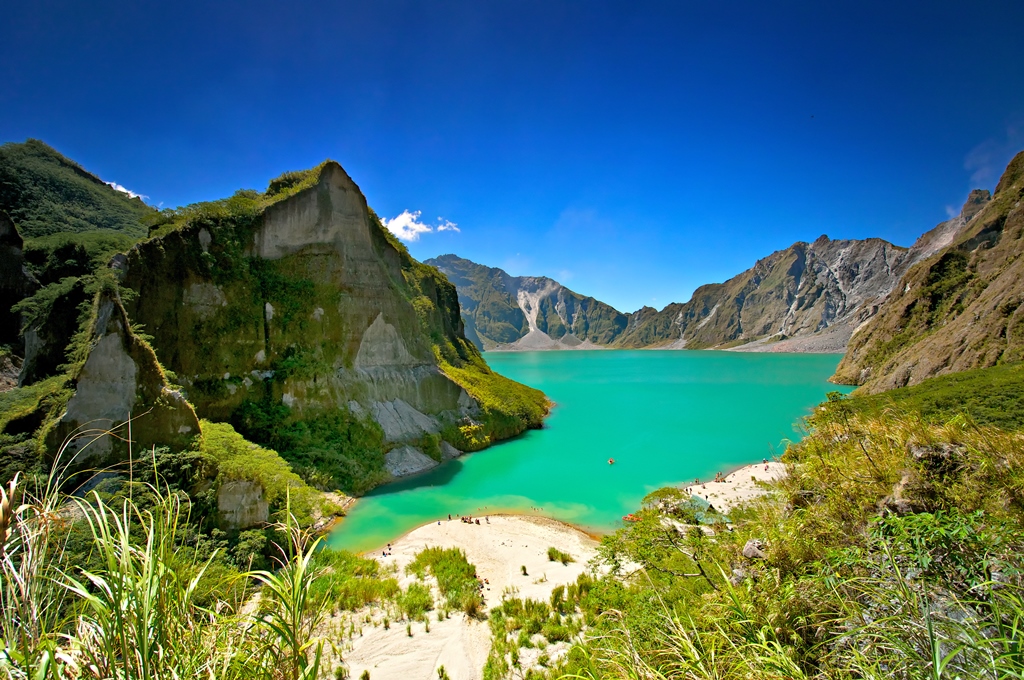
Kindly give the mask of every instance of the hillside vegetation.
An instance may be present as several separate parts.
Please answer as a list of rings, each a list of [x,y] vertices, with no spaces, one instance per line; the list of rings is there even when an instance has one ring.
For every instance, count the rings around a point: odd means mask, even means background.
[[[862,414],[880,414],[889,409],[920,413],[925,420],[936,423],[947,422],[962,414],[978,425],[992,426],[1007,430],[1024,430],[1024,363],[1015,363],[948,374],[927,379],[913,386],[899,388],[876,394],[863,394],[856,392],[848,399],[849,407]]]
[[[961,415],[940,421],[897,407],[880,408],[835,394],[806,421],[809,435],[784,453],[790,476],[769,486],[769,494],[725,517],[703,514],[675,488],[651,493],[633,523],[602,540],[600,562],[611,572],[605,577],[584,576],[567,589],[557,589],[549,602],[509,601],[492,615],[496,641],[484,678],[666,678],[695,680],[805,678],[1017,678],[1024,670],[1020,639],[1024,623],[1024,576],[1019,555],[1024,543],[1024,435],[978,424]],[[519,663],[530,647],[553,650],[538,666]],[[558,652],[558,642],[575,639],[568,652]],[[897,402],[909,406],[905,393]]]
[[[147,235],[144,220],[156,211],[141,200],[114,189],[76,163],[66,158],[39,140],[30,139],[23,144],[7,143],[0,146],[0,210],[8,212],[24,238],[34,238],[60,233],[79,233],[102,229],[138,238]]]
[[[29,222],[22,250],[15,252],[33,289],[12,307],[23,326],[13,353],[19,353],[27,332],[20,388],[1,396],[0,427],[4,480],[19,470],[42,476],[61,442],[49,440],[69,401],[79,392],[81,372],[106,330],[94,327],[100,298],[126,317],[125,327],[115,333],[125,347],[143,347],[157,367],[148,373],[155,382],[136,392],[156,395],[153,403],[135,403],[136,412],[148,414],[169,394],[185,395],[208,422],[230,422],[246,437],[282,455],[305,481],[318,488],[361,493],[392,478],[384,466],[387,451],[406,442],[439,458],[442,437],[462,451],[474,450],[540,425],[549,408],[544,394],[493,373],[463,333],[455,289],[437,269],[417,262],[383,226],[343,170],[331,160],[305,171],[286,173],[271,181],[265,191],[242,190],[225,199],[157,212],[120,194],[38,141],[22,145],[4,145],[0,166],[14,184],[6,188],[10,213]],[[354,201],[365,217],[339,231],[346,242],[309,240],[282,254],[260,255],[261,238],[294,239],[293,207],[311,203],[323,210],[334,202]],[[376,419],[400,398],[438,420],[437,427],[388,436]],[[135,425],[135,437],[149,435],[145,414]],[[58,220],[64,213],[78,216],[72,226]],[[181,438],[168,430],[166,444]],[[125,214],[124,205],[140,209]]]
[[[1024,262],[1021,258],[1024,248],[1024,151],[1011,161],[991,197],[953,236],[950,243],[909,270],[875,316],[854,335],[833,381],[861,385],[863,391],[874,392],[915,384],[931,376],[1024,360]]]

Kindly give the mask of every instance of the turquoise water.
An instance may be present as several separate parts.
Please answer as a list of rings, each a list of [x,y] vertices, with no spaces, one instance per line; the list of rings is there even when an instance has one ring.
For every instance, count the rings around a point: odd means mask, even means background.
[[[447,463],[426,474],[382,487],[360,500],[327,540],[332,547],[361,551],[377,548],[419,525],[452,514],[483,514],[509,511],[542,514],[604,533],[621,525],[621,516],[636,509],[646,493],[663,486],[704,477],[781,453],[786,439],[798,438],[795,423],[837,386],[826,383],[841,355],[756,354],[713,351],[566,351],[485,354],[493,370],[544,391],[556,404],[543,429]]]

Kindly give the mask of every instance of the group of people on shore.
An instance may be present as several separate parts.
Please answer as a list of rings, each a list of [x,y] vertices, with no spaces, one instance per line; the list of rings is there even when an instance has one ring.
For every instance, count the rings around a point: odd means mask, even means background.
[[[463,523],[479,525],[481,524],[479,518],[474,519],[471,515],[463,516],[460,515],[456,517]],[[485,523],[490,524],[489,520],[489,516],[485,516]],[[448,521],[452,521],[452,516],[449,512],[448,517]],[[438,523],[440,524],[440,520]]]

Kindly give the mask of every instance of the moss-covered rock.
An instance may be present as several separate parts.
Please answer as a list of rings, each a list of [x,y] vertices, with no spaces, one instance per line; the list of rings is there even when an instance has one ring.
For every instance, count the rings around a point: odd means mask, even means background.
[[[150,346],[132,331],[124,310],[115,294],[105,291],[98,294],[87,338],[88,344],[84,361],[73,372],[74,391],[63,410],[50,424],[43,438],[48,452],[62,451],[62,462],[77,468],[118,463],[128,458],[129,446],[137,453],[154,446],[167,446],[177,449],[187,449],[199,431],[199,423],[195,413],[182,394],[171,387]]]
[[[118,266],[122,286],[134,292],[126,306],[131,320],[143,326],[163,364],[172,370],[201,417],[233,422],[245,436],[275,447],[293,462],[331,468],[331,457],[347,462],[332,467],[336,484],[357,492],[385,479],[383,452],[445,431],[465,417],[484,422],[488,441],[508,437],[540,424],[548,405],[541,393],[509,381],[496,394],[488,390],[497,384],[476,348],[465,339],[455,288],[435,269],[416,262],[381,224],[354,182],[337,163],[328,161],[315,169],[274,180],[266,193],[240,191],[231,198],[167,213],[151,238],[135,246]],[[287,436],[298,424],[341,417],[340,436]],[[534,405],[527,410],[516,400]]]

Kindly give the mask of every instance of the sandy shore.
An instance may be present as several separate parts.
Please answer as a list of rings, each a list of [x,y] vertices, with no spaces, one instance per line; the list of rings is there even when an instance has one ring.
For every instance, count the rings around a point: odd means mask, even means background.
[[[412,561],[417,553],[427,547],[459,547],[476,567],[478,576],[488,583],[483,593],[488,607],[499,604],[505,592],[515,592],[518,597],[547,600],[554,587],[574,582],[596,553],[597,541],[579,529],[557,521],[541,517],[504,515],[479,518],[481,525],[463,523],[457,519],[422,526],[392,543],[391,556],[383,558],[379,552],[374,557],[386,566],[396,565],[402,586],[407,586],[412,577],[404,575],[404,567]],[[453,613],[449,619],[439,622],[433,616],[428,633],[422,621],[412,624],[413,637],[408,637],[405,622],[393,622],[388,631],[379,626],[364,629],[362,635],[353,639],[344,657],[353,679],[369,669],[371,678],[436,678],[436,669],[443,664],[452,680],[479,680],[490,648],[490,632],[487,624]],[[547,560],[548,547],[554,547],[573,556],[576,560],[567,565]],[[528,575],[521,573],[524,565]]]
[[[368,555],[394,570],[404,588],[414,579],[403,571],[419,551],[428,547],[461,548],[487,584],[483,592],[487,608],[499,604],[507,592],[519,597],[546,600],[554,587],[574,582],[596,554],[597,540],[580,529],[549,518],[517,515],[480,516],[480,525],[444,520],[424,525],[393,541],[388,557],[377,551]],[[488,624],[454,612],[446,619],[437,622],[436,611],[431,613],[429,628],[422,622],[410,623],[411,638],[404,621],[392,621],[386,631],[378,619],[383,615],[378,612],[367,625],[359,625],[360,633],[344,643],[343,657],[353,679],[368,670],[372,679],[434,678],[441,665],[453,680],[479,680],[490,649],[490,632]],[[778,461],[745,466],[725,476],[723,481],[683,487],[686,492],[706,498],[720,511],[728,513],[739,504],[765,492],[757,483],[775,480],[786,475],[786,466]],[[547,548],[554,547],[575,557],[567,566],[547,559]],[[367,616],[363,611],[355,619]]]
[[[786,474],[786,465],[777,461],[745,466],[729,474],[720,482],[709,482],[682,487],[689,493],[706,499],[720,512],[728,514],[739,504],[763,494],[764,490],[756,482],[767,482],[783,478]]]

